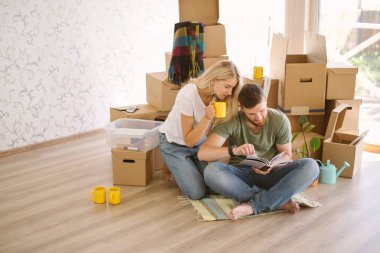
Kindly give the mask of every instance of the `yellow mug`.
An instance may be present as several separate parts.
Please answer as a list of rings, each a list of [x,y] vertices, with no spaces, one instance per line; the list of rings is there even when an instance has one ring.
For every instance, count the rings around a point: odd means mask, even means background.
[[[226,116],[226,102],[215,102],[214,104],[215,114],[215,118],[225,118]]]
[[[91,200],[95,203],[98,204],[102,204],[106,202],[106,188],[102,186],[95,186],[91,191],[89,195]]]
[[[108,200],[110,204],[120,204],[121,200],[121,192],[119,187],[111,187],[110,189],[109,187],[108,194]]]
[[[254,76],[253,74],[254,79],[262,79],[263,77],[263,67],[257,66],[255,66],[254,69]]]

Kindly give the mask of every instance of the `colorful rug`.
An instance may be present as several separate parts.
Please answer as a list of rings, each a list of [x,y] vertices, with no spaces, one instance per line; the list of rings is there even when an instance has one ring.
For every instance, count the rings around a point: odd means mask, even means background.
[[[219,195],[209,195],[199,200],[190,200],[182,196],[178,198],[184,199],[190,202],[197,214],[198,220],[203,221],[230,220],[229,214],[232,209],[239,204],[235,201],[224,197]],[[304,193],[298,193],[291,198],[301,206],[312,207],[317,207],[322,205],[318,201],[313,200]],[[280,212],[288,212],[285,210],[278,210],[270,212],[264,212],[257,215],[251,215],[245,217],[255,217],[272,214]]]

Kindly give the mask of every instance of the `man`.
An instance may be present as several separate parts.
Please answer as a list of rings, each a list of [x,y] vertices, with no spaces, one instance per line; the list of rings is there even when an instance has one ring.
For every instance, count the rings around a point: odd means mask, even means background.
[[[305,158],[263,171],[249,166],[237,165],[245,156],[254,155],[265,158],[269,160],[278,153],[285,152],[289,159],[292,155],[291,148],[291,132],[289,120],[282,112],[267,107],[266,98],[261,88],[253,84],[246,84],[242,89],[238,97],[240,105],[240,112],[236,117],[229,121],[216,126],[212,133],[201,147],[198,153],[198,158],[209,162],[204,172],[204,178],[207,185],[213,190],[220,194],[233,199],[241,203],[231,211],[230,218],[234,220],[252,214],[258,214],[264,211],[270,211],[276,209],[285,209],[293,213],[299,212],[299,205],[291,199],[293,195],[304,190],[318,177],[319,171],[318,165],[313,159]],[[229,164],[217,161],[230,158]],[[229,146],[224,148],[223,145],[228,138]]]

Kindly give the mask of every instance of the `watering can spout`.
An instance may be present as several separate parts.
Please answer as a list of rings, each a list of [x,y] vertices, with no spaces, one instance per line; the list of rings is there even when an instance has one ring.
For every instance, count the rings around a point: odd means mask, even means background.
[[[343,171],[343,170],[350,166],[350,164],[349,163],[345,161],[343,166],[341,167],[343,168],[341,168],[337,171],[336,176],[337,178]]]

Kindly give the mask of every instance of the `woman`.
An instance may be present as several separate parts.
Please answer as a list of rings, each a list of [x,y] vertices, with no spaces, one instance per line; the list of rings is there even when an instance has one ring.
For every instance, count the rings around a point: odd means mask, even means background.
[[[203,171],[207,163],[198,161],[197,154],[200,144],[205,140],[210,128],[220,122],[230,120],[238,111],[238,104],[237,97],[240,90],[240,76],[236,67],[232,62],[224,60],[215,64],[194,81],[184,86],[177,95],[175,103],[166,120],[159,130],[161,132],[159,145],[162,156],[167,166],[173,175],[176,182],[184,194],[191,199],[200,199],[206,194],[206,188],[203,177]],[[215,112],[213,105],[214,101],[225,101],[227,104],[227,109],[226,118],[222,119],[214,120]]]

